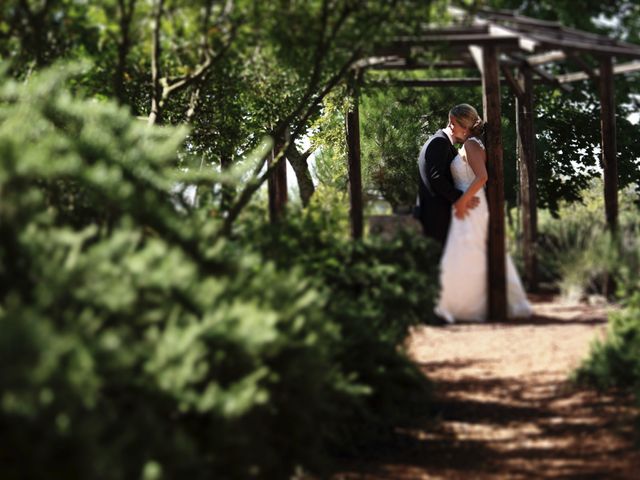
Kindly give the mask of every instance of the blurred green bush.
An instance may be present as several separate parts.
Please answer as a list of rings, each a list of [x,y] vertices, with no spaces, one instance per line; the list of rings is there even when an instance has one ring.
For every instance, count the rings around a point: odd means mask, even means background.
[[[602,180],[594,180],[588,189],[582,192],[582,200],[578,202],[560,202],[558,209],[558,217],[553,217],[546,209],[538,212],[538,268],[539,280],[543,285],[557,290],[566,298],[577,300],[584,300],[591,295],[605,295],[614,299],[616,291],[608,291],[611,279],[618,280],[625,276],[625,271],[640,267],[636,255],[637,239],[640,232],[640,211],[635,200],[637,198],[631,187],[621,191],[619,195],[619,228],[615,238],[611,236],[606,224]],[[508,232],[511,242],[511,249],[518,264],[522,263],[521,252],[516,250],[518,231],[512,225]]]
[[[290,211],[288,216],[273,226],[261,220],[263,209],[255,211],[246,218],[238,240],[274,262],[284,271],[301,268],[305,278],[313,280],[317,288],[325,293],[328,299],[323,309],[326,315],[338,324],[342,338],[339,360],[343,370],[355,374],[358,381],[370,389],[370,395],[358,399],[361,419],[358,430],[365,437],[375,436],[374,430],[382,431],[406,419],[410,401],[424,402],[421,391],[427,394],[429,389],[416,369],[397,348],[405,339],[410,326],[435,321],[433,310],[437,289],[439,247],[424,237],[402,231],[395,240],[387,241],[374,237],[355,242],[348,235],[346,200],[340,192],[320,187],[304,211]],[[402,412],[397,407],[401,403],[407,411]]]
[[[380,433],[410,413],[409,404],[426,405],[429,384],[398,348],[408,325],[425,320],[433,295],[430,249],[421,239],[406,239],[390,245],[355,243],[326,234],[327,220],[314,209],[276,230],[249,219],[244,233],[263,231],[259,236],[220,241],[210,241],[218,225],[204,207],[190,212],[171,191],[187,178],[176,167],[185,131],[147,126],[113,104],[84,100],[65,89],[66,75],[51,70],[23,84],[3,80],[0,95],[0,454],[3,478],[148,478],[288,478],[297,469],[322,473],[330,454],[361,443],[361,432]]]
[[[616,289],[614,299],[621,308],[610,314],[605,339],[593,341],[590,353],[573,375],[575,381],[580,384],[591,385],[601,389],[618,388],[635,393],[640,406],[640,217],[633,193],[628,189],[621,192],[619,227],[615,236],[605,231],[602,212],[595,208],[578,208],[575,217],[570,219],[570,225],[574,225],[573,230],[582,232],[580,238],[586,241],[573,243],[573,257],[566,258],[565,271],[573,274],[562,281],[566,285],[574,285],[585,292],[594,291],[602,293],[604,281],[608,275]],[[598,197],[588,202],[586,206],[603,205]],[[593,226],[592,239],[588,240],[588,228]],[[600,276],[599,284],[593,281]],[[640,431],[640,417],[637,426]],[[578,227],[581,220],[583,225]]]

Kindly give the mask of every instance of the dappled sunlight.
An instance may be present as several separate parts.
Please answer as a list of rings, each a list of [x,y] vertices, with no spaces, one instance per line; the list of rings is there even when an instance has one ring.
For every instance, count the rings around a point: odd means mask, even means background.
[[[638,413],[631,395],[615,391],[600,393],[579,388],[570,382],[569,375],[587,355],[592,340],[603,335],[606,325],[606,314],[612,307],[597,307],[576,303],[570,304],[548,296],[532,296],[535,315],[527,321],[478,324],[460,324],[444,327],[422,326],[414,328],[407,344],[408,351],[419,367],[436,384],[435,418],[416,418],[414,424],[397,429],[397,439],[348,465],[334,480],[430,479],[575,478],[634,478],[640,461],[640,454],[634,446],[633,420]]]

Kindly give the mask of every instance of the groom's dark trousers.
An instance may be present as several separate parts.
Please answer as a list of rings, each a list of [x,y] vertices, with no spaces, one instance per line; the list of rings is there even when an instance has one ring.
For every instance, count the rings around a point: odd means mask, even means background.
[[[418,160],[420,175],[418,195],[418,217],[423,227],[424,234],[438,241],[441,245],[445,244],[451,220],[452,205],[463,193],[455,188],[450,168],[450,164],[457,154],[457,151],[443,130],[438,130],[422,147]]]

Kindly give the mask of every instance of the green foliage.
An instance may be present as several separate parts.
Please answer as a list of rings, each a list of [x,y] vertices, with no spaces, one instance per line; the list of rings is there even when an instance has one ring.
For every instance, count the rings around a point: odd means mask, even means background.
[[[349,106],[345,88],[337,90],[325,98],[322,107],[322,111],[318,118],[312,123],[310,131],[311,149],[316,152],[315,159],[315,174],[320,184],[329,188],[346,192],[348,188],[347,159],[347,151],[345,129],[344,125],[345,119],[345,109]]]
[[[540,222],[540,263],[543,274],[557,283],[565,294],[579,297],[592,293],[603,293],[608,279],[612,279],[617,288],[616,295],[622,310],[610,314],[606,338],[593,343],[589,356],[574,374],[575,381],[605,389],[613,387],[634,390],[640,395],[640,270],[640,226],[638,211],[631,188],[620,192],[620,212],[618,233],[613,238],[605,228],[602,182],[592,182],[590,189],[580,193],[585,202],[579,205],[560,205],[560,218],[556,219],[549,215],[543,216]]]
[[[542,281],[556,284],[565,296],[577,299],[588,293],[602,292],[603,275],[610,265],[605,263],[605,258],[599,256],[600,252],[606,249],[609,239],[606,233],[603,212],[595,211],[584,205],[564,204],[559,212],[560,218],[555,219],[545,211],[541,212],[539,230],[539,269]],[[602,207],[601,203],[595,205]]]
[[[83,100],[61,88],[65,78],[52,70],[25,83],[5,82],[0,92],[0,328],[3,333],[0,343],[0,457],[4,478],[288,478],[296,468],[322,473],[330,451],[341,451],[364,440],[357,435],[365,425],[376,433],[388,432],[395,419],[407,416],[410,403],[428,406],[426,378],[396,349],[409,324],[419,321],[419,309],[431,307],[430,278],[417,270],[428,258],[426,246],[350,246],[337,232],[344,229],[344,212],[304,219],[278,240],[300,254],[301,265],[283,264],[284,250],[272,260],[238,241],[211,241],[219,224],[207,206],[191,210],[172,194],[176,185],[195,179],[175,170],[185,131],[147,126],[116,105]],[[198,181],[211,184],[215,178],[201,174]]]
[[[363,96],[361,112],[362,124],[362,151],[364,176],[363,181],[366,189],[379,194],[394,207],[414,204],[418,179],[417,158],[423,144],[437,130],[446,126],[448,111],[457,103],[467,102],[476,105],[480,110],[481,102],[477,89],[460,89],[452,88],[432,89],[427,92],[420,89],[368,89]],[[460,102],[452,102],[451,98],[459,98]]]
[[[589,358],[585,360],[574,376],[578,382],[587,383],[604,389],[612,387],[619,387],[627,389],[635,389],[640,396],[640,294],[636,291],[625,300],[625,308],[618,312],[611,314],[606,338],[602,341],[598,340],[592,346]]]
[[[638,264],[635,259],[636,240],[640,225],[638,221],[638,206],[634,203],[635,195],[632,188],[623,189],[619,195],[619,229],[616,237],[611,236],[605,223],[603,187],[602,181],[593,180],[588,188],[578,193],[583,200],[579,203],[561,202],[558,207],[557,218],[546,211],[539,211],[538,267],[541,281],[558,287],[565,296],[577,299],[592,294],[614,293],[605,291],[610,278],[621,279],[628,275],[628,271]]]
[[[607,334],[604,340],[597,340],[592,344],[589,356],[573,374],[573,379],[577,384],[591,386],[601,390],[620,389],[625,392],[631,392],[635,394],[636,402],[640,407],[640,294],[638,288],[640,284],[636,269],[635,291],[625,298],[624,309],[610,315]],[[636,431],[640,431],[640,417],[636,417]],[[640,259],[640,249],[637,255]]]
[[[397,347],[406,337],[409,326],[432,321],[434,300],[437,293],[437,263],[438,250],[428,239],[408,233],[389,243],[376,239],[354,242],[347,235],[346,211],[337,206],[342,202],[328,201],[328,196],[341,194],[320,191],[314,196],[310,206],[302,212],[290,212],[286,219],[274,226],[267,225],[260,219],[244,222],[246,230],[241,233],[249,247],[258,249],[263,256],[274,260],[280,269],[302,268],[305,277],[310,279],[327,294],[328,301],[324,308],[326,315],[339,325],[343,342],[339,361],[345,371],[354,373],[358,381],[370,389],[371,395],[361,400],[357,410],[362,417],[361,428],[369,432],[365,435],[373,438],[375,429],[388,428],[396,422],[406,420],[406,416],[398,410],[397,405],[413,398],[422,397],[418,392],[426,392],[424,381],[415,367],[405,358],[399,355]]]

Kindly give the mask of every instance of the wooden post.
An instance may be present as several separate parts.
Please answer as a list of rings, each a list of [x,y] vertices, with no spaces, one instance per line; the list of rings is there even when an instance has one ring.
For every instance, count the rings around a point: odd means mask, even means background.
[[[358,79],[356,74],[350,77],[352,97],[346,116],[346,133],[347,139],[348,161],[349,192],[350,198],[350,214],[352,238],[359,239],[363,237],[363,209],[362,192],[361,169],[360,142],[359,115],[359,110]]]
[[[600,84],[601,128],[602,166],[604,173],[604,192],[606,221],[609,228],[613,233],[617,230],[618,216],[618,178],[616,152],[616,130],[614,84],[612,57],[608,56],[600,58]]]
[[[270,221],[273,223],[277,222],[285,213],[286,204],[288,200],[286,158],[282,157],[279,161],[276,167],[268,179],[268,187],[269,209]],[[274,162],[274,153],[281,150],[283,147],[282,143],[277,143],[272,151],[270,163]]]
[[[486,141],[487,163],[489,179],[487,189],[489,209],[488,248],[488,294],[489,318],[494,321],[505,321],[507,314],[505,243],[504,188],[503,153],[501,131],[500,83],[498,57],[496,48],[492,46],[485,46],[482,50],[482,69],[483,101],[484,119],[486,123]]]
[[[538,286],[537,271],[537,200],[535,154],[534,114],[533,110],[534,106],[532,72],[526,65],[519,68],[517,81],[520,87],[521,95],[516,97],[517,140],[520,166],[520,192],[522,215],[524,265],[525,269],[524,276],[525,283],[529,291],[536,291]]]

